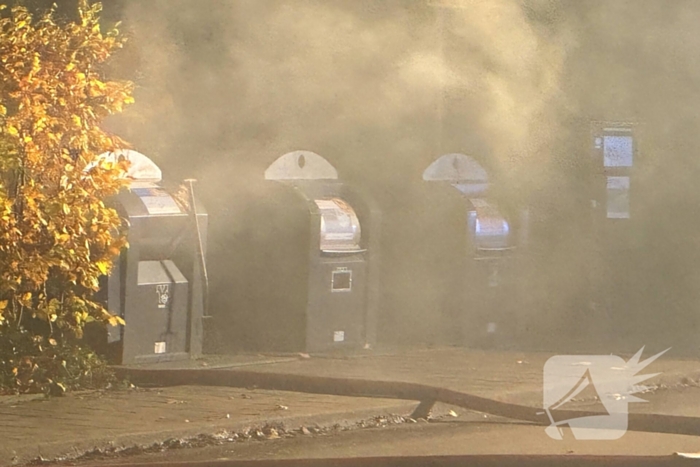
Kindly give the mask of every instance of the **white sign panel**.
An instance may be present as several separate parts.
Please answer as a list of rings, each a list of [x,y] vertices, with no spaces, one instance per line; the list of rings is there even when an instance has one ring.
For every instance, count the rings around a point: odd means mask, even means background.
[[[607,218],[616,219],[630,219],[630,199],[629,195],[630,185],[630,178],[621,176],[609,176],[607,179]]]

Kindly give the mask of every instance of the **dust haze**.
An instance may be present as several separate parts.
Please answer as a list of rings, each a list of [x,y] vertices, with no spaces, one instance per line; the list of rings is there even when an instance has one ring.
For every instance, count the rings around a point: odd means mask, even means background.
[[[433,267],[440,259],[413,261],[411,255],[439,225],[426,225],[417,207],[424,201],[421,174],[430,162],[446,152],[468,153],[485,166],[493,178],[493,194],[507,212],[530,206],[532,225],[527,258],[522,261],[518,318],[532,342],[575,338],[581,330],[577,320],[592,313],[657,317],[674,309],[674,320],[651,319],[648,329],[658,331],[662,320],[669,333],[677,332],[668,323],[691,319],[696,297],[692,255],[684,251],[696,245],[697,213],[696,173],[698,86],[700,36],[693,23],[700,5],[690,1],[573,1],[447,0],[441,1],[293,0],[122,1],[120,15],[131,41],[119,63],[137,83],[137,104],[113,126],[138,149],[156,160],[173,180],[194,176],[213,220],[210,243],[220,261],[235,261],[236,235],[241,229],[232,213],[240,194],[254,189],[265,168],[280,155],[300,148],[318,152],[338,168],[341,178],[362,187],[375,197],[383,209],[381,325],[391,341],[439,341],[447,326],[438,311],[442,279]],[[619,261],[610,259],[616,299],[592,306],[585,271],[593,255],[608,256],[587,249],[589,120],[632,120],[645,122],[645,144],[638,170],[634,228],[643,238],[644,251]],[[212,292],[226,288],[226,277],[220,277]],[[668,229],[670,221],[683,228]]]

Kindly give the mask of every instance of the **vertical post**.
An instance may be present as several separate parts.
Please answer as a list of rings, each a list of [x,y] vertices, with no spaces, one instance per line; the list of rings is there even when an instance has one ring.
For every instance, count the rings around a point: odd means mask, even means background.
[[[369,219],[369,237],[367,257],[368,258],[367,271],[367,284],[365,318],[364,342],[365,349],[370,349],[376,346],[377,340],[378,314],[379,304],[380,284],[381,280],[380,275],[380,264],[381,212],[375,204],[373,199],[367,202],[367,214],[366,218]]]
[[[193,225],[195,232],[195,247],[197,258],[193,261],[190,288],[189,307],[189,321],[188,350],[191,358],[198,358],[203,352],[204,328],[204,322],[208,316],[208,292],[209,286],[202,231],[196,206],[196,198],[194,192],[194,179],[188,179],[184,181],[187,185],[190,197],[190,213],[193,218]]]
[[[187,183],[190,196],[191,213],[193,217],[197,238],[197,251],[199,264],[203,278],[204,293],[203,294],[203,317],[209,317],[208,312],[208,296],[209,282],[204,251],[201,229],[196,208],[196,202],[193,185],[196,180],[194,179],[186,179],[185,182]]]
[[[603,125],[599,122],[591,122],[587,145],[591,155],[588,165],[590,210],[588,243],[589,257],[588,279],[589,287],[589,316],[587,324],[587,340],[600,335],[612,324],[607,321],[609,309],[605,287],[606,283],[604,257],[603,233],[607,207],[603,182],[603,136],[602,131]]]

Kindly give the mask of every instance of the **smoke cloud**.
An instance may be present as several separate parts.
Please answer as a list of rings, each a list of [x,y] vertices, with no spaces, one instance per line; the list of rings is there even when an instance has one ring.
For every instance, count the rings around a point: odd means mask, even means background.
[[[452,1],[448,3],[397,1],[243,1],[156,1],[126,3],[125,23],[131,31],[141,96],[131,122],[132,140],[152,146],[158,157],[173,157],[172,148],[187,142],[189,147],[234,153],[254,151],[257,155],[237,156],[237,162],[250,162],[260,168],[291,147],[336,147],[325,156],[356,174],[378,156],[346,155],[340,145],[362,133],[400,132],[405,125],[423,126],[421,133],[426,151],[416,169],[440,155],[440,149],[449,146],[490,161],[502,171],[512,173],[517,162],[543,156],[549,136],[534,123],[553,116],[562,97],[558,86],[570,40],[561,30],[538,26],[527,14],[534,9],[545,10],[552,5],[537,1],[528,6],[508,1]],[[415,156],[392,150],[381,155],[388,165],[402,166]],[[448,128],[451,115],[462,120],[460,135]],[[470,139],[482,141],[474,151]]]
[[[700,35],[693,21],[700,12],[700,3],[690,0],[381,0],[111,0],[105,3],[105,21],[119,20],[131,40],[110,71],[137,83],[137,104],[111,122],[112,129],[156,160],[170,180],[197,177],[199,193],[211,214],[210,250],[220,262],[235,261],[243,227],[234,216],[249,194],[257,194],[264,169],[280,155],[299,148],[318,152],[336,166],[342,178],[373,195],[383,210],[383,327],[399,339],[441,340],[451,322],[440,315],[447,288],[439,248],[430,249],[430,240],[448,228],[438,217],[441,207],[428,201],[429,188],[421,180],[422,171],[441,154],[463,151],[481,161],[494,181],[491,194],[508,215],[530,206],[531,242],[518,268],[518,321],[536,343],[551,339],[570,341],[590,323],[586,336],[645,335],[644,342],[665,345],[699,324],[695,311],[698,298],[698,204],[700,97]],[[590,157],[590,120],[639,122],[639,146],[631,183],[631,220],[593,228],[591,204],[595,183],[602,177]],[[28,5],[45,9],[51,0],[30,0]],[[73,0],[60,3],[65,12],[75,11]],[[609,331],[601,332],[594,323],[608,323]],[[597,281],[604,284],[602,294],[590,285]],[[223,286],[231,279],[217,275]]]
[[[406,334],[441,334],[439,318],[429,319],[433,332],[418,324],[432,308],[444,280],[426,263],[414,274],[391,273],[412,263],[406,254],[428,234],[412,209],[421,202],[421,172],[436,158],[447,152],[465,152],[480,161],[505,188],[499,196],[516,206],[546,181],[556,137],[561,137],[560,116],[569,104],[561,86],[568,51],[577,45],[565,18],[551,1],[470,0],[446,1],[245,0],[225,1],[150,0],[124,2],[123,20],[132,40],[121,65],[131,67],[138,85],[137,103],[116,125],[141,151],[153,157],[171,178],[197,177],[212,218],[211,244],[223,249],[242,227],[226,214],[236,203],[237,193],[253,190],[267,165],[282,154],[297,149],[311,149],[332,161],[344,179],[357,183],[375,196],[384,210],[385,326],[401,325]]]

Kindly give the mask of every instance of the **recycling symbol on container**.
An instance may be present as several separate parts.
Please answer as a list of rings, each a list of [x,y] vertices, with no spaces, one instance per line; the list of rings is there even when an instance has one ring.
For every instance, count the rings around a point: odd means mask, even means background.
[[[158,308],[165,308],[167,305],[170,297],[169,294],[169,285],[166,284],[156,285],[156,290],[158,297]]]

